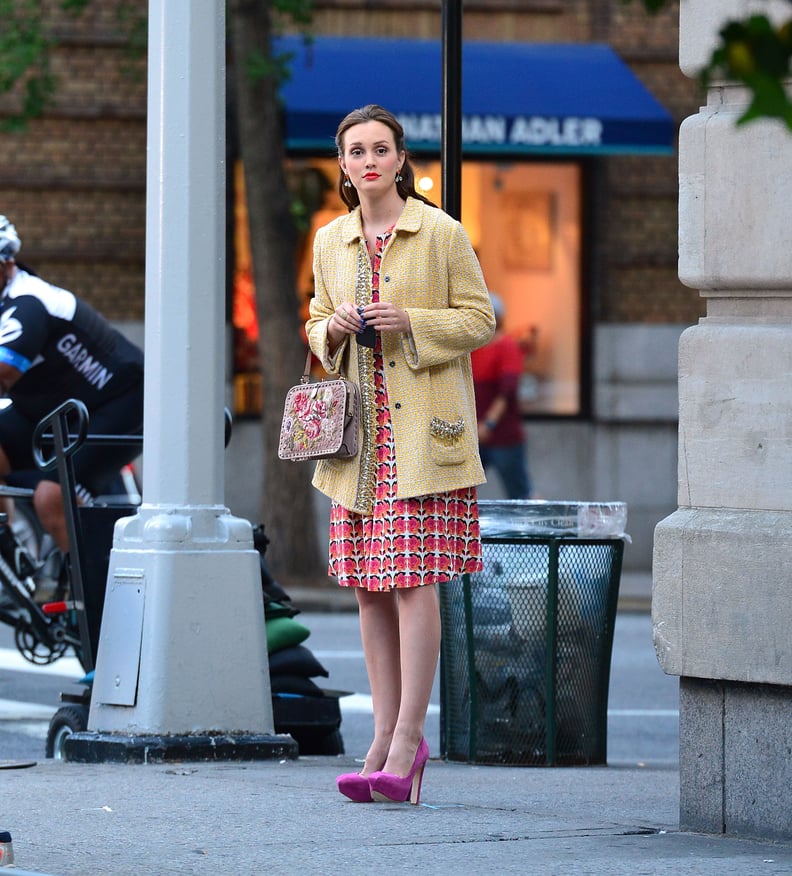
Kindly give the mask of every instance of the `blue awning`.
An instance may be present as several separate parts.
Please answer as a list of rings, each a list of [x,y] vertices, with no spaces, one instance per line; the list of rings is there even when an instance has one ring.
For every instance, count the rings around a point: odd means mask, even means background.
[[[598,44],[541,44],[465,42],[463,49],[463,156],[572,155],[673,152],[674,126],[671,116],[609,46]],[[292,53],[290,80],[283,86],[287,147],[292,152],[333,153],[336,126],[351,108],[377,102],[396,114],[404,126],[408,148],[415,154],[438,153],[441,134],[441,41],[394,39],[318,37],[306,46],[298,36],[276,39],[276,51]]]

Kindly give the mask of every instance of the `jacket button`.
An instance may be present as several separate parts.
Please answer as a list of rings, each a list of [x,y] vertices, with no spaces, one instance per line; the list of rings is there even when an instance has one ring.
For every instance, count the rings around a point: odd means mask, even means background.
[[[400,402],[396,402],[394,406],[397,410],[401,409],[401,404]]]
[[[395,367],[395,363],[396,364],[394,360],[392,360],[388,362],[390,368],[391,367]]]
[[[389,282],[391,278],[389,277],[391,276],[387,275],[384,277],[384,281],[387,282]]]

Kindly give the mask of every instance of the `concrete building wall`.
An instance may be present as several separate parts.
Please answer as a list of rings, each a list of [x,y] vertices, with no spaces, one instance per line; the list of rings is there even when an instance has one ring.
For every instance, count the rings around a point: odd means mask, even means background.
[[[750,103],[747,91],[736,83],[713,82],[699,111],[684,121],[680,134],[679,277],[707,300],[707,316],[684,333],[680,341],[678,509],[658,524],[655,535],[652,612],[656,653],[665,672],[680,677],[680,824],[684,829],[789,840],[792,836],[790,812],[790,727],[792,715],[792,660],[790,592],[792,585],[792,421],[789,402],[789,378],[792,350],[792,257],[788,241],[792,207],[792,135],[781,123],[765,119],[743,126],[736,124]],[[729,17],[763,12],[779,23],[788,20],[790,9],[786,1],[688,0],[681,11],[680,66],[695,78]]]

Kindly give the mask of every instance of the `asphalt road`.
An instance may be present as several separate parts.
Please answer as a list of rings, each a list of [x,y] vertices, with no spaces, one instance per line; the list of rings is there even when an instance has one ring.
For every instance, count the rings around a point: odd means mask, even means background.
[[[676,768],[678,763],[678,680],[664,675],[657,665],[651,639],[651,623],[649,614],[622,612],[617,616],[611,671],[608,728],[608,764],[640,764]],[[48,667],[36,667],[26,663],[14,648],[12,631],[3,625],[0,629],[0,760],[43,759],[48,720],[58,707],[60,691],[77,689],[75,683],[81,674],[76,659],[67,656]],[[298,619],[312,631],[305,643],[329,672],[328,679],[316,679],[323,687],[352,692],[340,701],[343,716],[341,730],[346,754],[362,757],[369,744],[372,724],[370,699],[356,615],[348,613],[302,613]],[[436,682],[426,728],[431,752],[439,752],[440,693]]]

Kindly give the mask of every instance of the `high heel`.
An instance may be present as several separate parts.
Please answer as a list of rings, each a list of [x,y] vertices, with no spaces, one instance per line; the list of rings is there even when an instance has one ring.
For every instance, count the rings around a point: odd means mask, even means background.
[[[410,804],[417,805],[420,800],[420,794],[424,769],[429,756],[429,750],[426,741],[422,738],[418,748],[412,768],[406,778],[382,771],[373,772],[368,777],[371,798],[376,801],[383,802],[406,802],[409,797]]]
[[[372,802],[372,797],[369,782],[369,776],[363,777],[358,773],[347,773],[338,776],[336,780],[339,792],[354,802]]]

